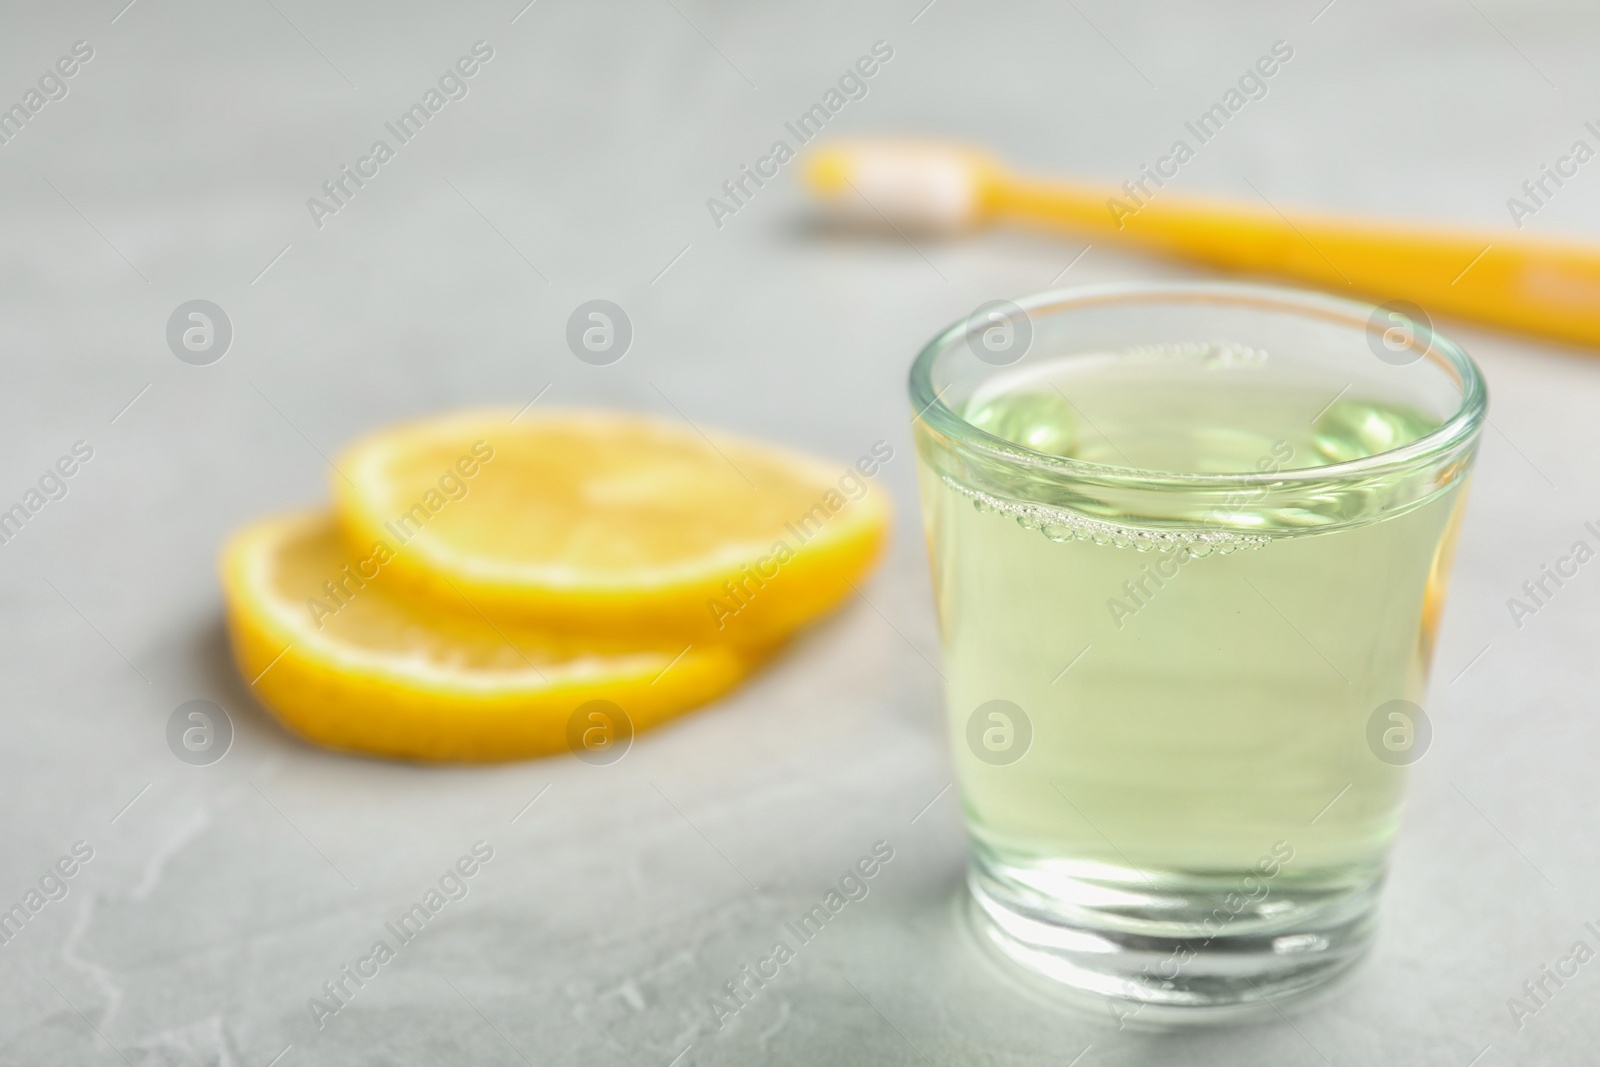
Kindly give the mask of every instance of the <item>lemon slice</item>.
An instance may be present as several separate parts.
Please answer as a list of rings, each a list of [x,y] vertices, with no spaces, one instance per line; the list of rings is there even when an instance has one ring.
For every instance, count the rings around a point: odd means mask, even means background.
[[[588,633],[666,636],[752,645],[769,644],[839,603],[875,558],[885,535],[888,507],[870,479],[894,452],[884,443],[856,464],[828,464],[763,445],[630,414],[576,411],[530,413],[518,418],[508,409],[460,412],[385,429],[355,444],[341,458],[333,482],[339,519],[353,548],[385,543],[395,555],[387,570],[422,596],[448,605],[466,599],[488,618],[527,620]]]
[[[458,613],[443,613],[398,595],[383,552],[350,553],[331,515],[312,513],[265,520],[238,532],[223,551],[222,570],[234,656],[244,678],[284,724],[310,741],[333,748],[428,760],[496,761],[571,750],[598,763],[606,745],[628,743],[633,733],[712,699],[738,683],[756,659],[716,645],[642,646],[590,638],[581,643]]]

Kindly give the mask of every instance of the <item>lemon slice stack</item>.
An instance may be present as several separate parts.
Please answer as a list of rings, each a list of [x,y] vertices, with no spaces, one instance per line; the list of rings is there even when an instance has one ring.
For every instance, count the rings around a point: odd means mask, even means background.
[[[245,681],[289,728],[327,747],[412,759],[478,761],[511,759],[608,744],[713,699],[739,682],[794,630],[840,603],[877,556],[887,527],[887,508],[868,478],[883,454],[861,468],[832,466],[766,446],[631,415],[580,411],[524,416],[498,409],[451,414],[389,428],[358,442],[336,461],[334,510],[261,520],[235,535],[223,551],[222,570],[234,656]]]

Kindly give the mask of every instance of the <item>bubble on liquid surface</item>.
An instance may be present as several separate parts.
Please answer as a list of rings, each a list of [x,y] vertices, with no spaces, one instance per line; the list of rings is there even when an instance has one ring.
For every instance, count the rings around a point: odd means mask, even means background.
[[[1058,508],[1003,499],[962,483],[945,474],[940,479],[946,486],[969,499],[977,512],[1010,516],[1020,527],[1038,532],[1052,541],[1083,540],[1106,546],[1131,547],[1138,550],[1184,548],[1197,557],[1206,557],[1214,551],[1229,552],[1242,548],[1259,548],[1269,543],[1271,537],[1214,530],[1147,530],[1090,518]]]
[[[1269,362],[1240,347],[1207,364],[1220,347],[1197,342],[1114,353],[1090,353],[1036,361],[986,380],[960,410],[975,428],[1031,451],[1088,466],[1087,477],[1100,476],[1094,470],[1249,478],[1227,492],[1221,483],[1206,487],[1211,510],[1178,519],[1180,529],[1140,529],[1140,519],[1107,500],[1118,511],[1106,517],[1013,498],[1011,490],[998,487],[994,496],[948,477],[945,481],[982,511],[1001,513],[1055,541],[1082,540],[1123,549],[1192,544],[1196,556],[1228,554],[1329,523],[1316,504],[1291,507],[1276,476],[1355,460],[1399,448],[1437,429],[1437,420],[1409,406],[1352,395],[1352,383],[1329,385],[1272,375]]]

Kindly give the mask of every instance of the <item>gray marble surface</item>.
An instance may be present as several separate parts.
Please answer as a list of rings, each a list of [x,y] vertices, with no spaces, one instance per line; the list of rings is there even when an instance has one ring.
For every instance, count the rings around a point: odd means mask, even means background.
[[[1505,200],[1600,118],[1599,14],[1578,2],[1109,3],[734,3],[694,0],[311,4],[303,0],[72,0],[0,13],[0,104],[18,100],[80,39],[94,55],[0,152],[0,501],[9,507],[79,440],[94,456],[0,553],[0,903],[19,901],[79,841],[93,856],[0,952],[0,1061],[9,1064],[750,1064],[1580,1064],[1600,1061],[1600,962],[1588,963],[1519,1028],[1506,1003],[1600,919],[1595,672],[1600,575],[1583,572],[1519,629],[1505,602],[1600,514],[1600,366],[1588,352],[1448,323],[1486,369],[1494,399],[1429,700],[1437,736],[1414,777],[1374,953],[1346,984],[1285,1020],[1196,1033],[1144,1034],[1045,1002],[985,965],[955,921],[964,845],[942,730],[936,648],[902,391],[910,355],[937,328],[986,300],[1072,282],[1190,276],[1186,269],[1095,246],[1070,239],[1001,231],[952,242],[846,235],[809,224],[791,169],[717,229],[704,202],[880,39],[895,52],[835,128],[979,139],[1020,165],[1114,182],[1131,176],[1278,39],[1296,51],[1269,89],[1182,171],[1186,189],[1343,209],[1509,227]],[[225,660],[214,555],[226,532],[253,516],[323,498],[326,454],[375,424],[455,404],[530,399],[549,385],[544,403],[607,403],[761,435],[846,463],[882,437],[898,450],[883,476],[899,510],[894,548],[863,594],[730,698],[641,740],[609,768],[560,759],[485,768],[420,767],[337,756],[298,743],[257,708]],[[719,1030],[705,1002],[880,839],[895,852],[870,889]],[[494,55],[428,126],[319,229],[305,203],[479,39]],[[479,840],[494,853],[447,908],[319,1029],[306,1005]],[[637,337],[621,363],[588,367],[566,351],[563,325],[577,303],[600,296],[626,307]],[[163,338],[172,310],[194,297],[219,303],[235,328],[227,357],[207,367],[177,361]],[[237,734],[220,763],[186,766],[164,740],[172,709],[193,698],[222,704]],[[1526,225],[1542,233],[1600,234],[1599,173],[1581,172]]]

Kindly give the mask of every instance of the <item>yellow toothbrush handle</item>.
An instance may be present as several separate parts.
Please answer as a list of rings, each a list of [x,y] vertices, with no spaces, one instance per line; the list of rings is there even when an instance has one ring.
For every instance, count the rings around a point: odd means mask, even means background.
[[[1449,230],[1325,216],[1280,214],[1276,209],[1158,194],[1133,212],[1114,212],[1099,189],[1001,178],[987,193],[990,213],[1104,232],[1121,240],[1238,271],[1290,276],[1336,292],[1378,300],[1409,299],[1430,313],[1447,314],[1590,345],[1600,345],[1600,247],[1515,232]],[[1116,197],[1127,209],[1136,207],[1131,197]]]

